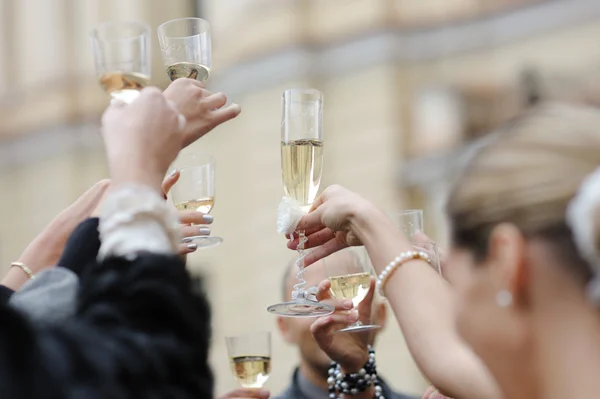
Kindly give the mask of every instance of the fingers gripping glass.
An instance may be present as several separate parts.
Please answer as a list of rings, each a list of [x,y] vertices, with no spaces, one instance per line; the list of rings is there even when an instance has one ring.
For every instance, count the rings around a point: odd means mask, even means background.
[[[284,91],[282,103],[281,148],[282,173],[285,195],[297,202],[305,212],[309,210],[317,195],[321,179],[323,156],[323,137],[322,132],[323,98],[322,93],[314,89],[292,89]],[[317,302],[314,290],[309,291],[304,288],[306,283],[302,277],[304,270],[304,245],[307,240],[303,232],[299,232],[300,243],[297,248],[300,255],[297,264],[299,269],[298,282],[294,287],[292,294],[292,301],[276,304],[269,307],[268,311],[282,316],[299,317],[312,317],[330,314],[334,311],[333,307]]]
[[[269,378],[271,369],[271,334],[267,332],[256,333],[230,337],[226,337],[226,345],[232,371],[234,377],[240,384],[243,388],[262,388]]]
[[[354,309],[358,309],[359,305],[367,295],[371,287],[372,267],[367,253],[364,247],[350,247],[336,253],[325,259],[324,264],[327,275],[330,282],[330,293],[334,298],[352,300]],[[337,332],[359,332],[381,328],[378,325],[364,324],[359,320],[353,324]]]
[[[181,18],[168,21],[159,26],[158,31],[158,37],[163,59],[167,74],[170,80],[173,81],[179,78],[189,78],[204,82],[208,80],[211,70],[211,37],[210,24],[205,20],[198,18]]]
[[[180,177],[169,193],[176,207],[180,211],[195,211],[209,214],[214,206],[215,200],[215,163],[214,159],[211,155],[194,153],[190,154],[184,154],[182,153],[175,162],[175,167],[180,171]],[[224,240],[220,237],[212,236],[198,236],[185,237],[182,242],[187,243],[195,242],[198,248],[204,248],[218,245]]]
[[[151,73],[150,28],[145,24],[137,22],[125,22],[111,21],[100,25],[91,32],[92,47],[97,75],[102,88],[115,101],[130,103],[138,96],[140,91],[149,83]]]

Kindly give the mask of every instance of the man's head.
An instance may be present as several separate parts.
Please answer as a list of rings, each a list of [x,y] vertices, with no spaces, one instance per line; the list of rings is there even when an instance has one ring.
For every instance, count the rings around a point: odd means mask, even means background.
[[[327,355],[321,350],[311,334],[310,328],[315,319],[310,317],[305,318],[283,317],[278,317],[278,327],[284,339],[289,343],[298,347],[300,353],[301,361],[311,368],[325,376],[328,368],[331,361]],[[287,266],[282,282],[282,294],[285,301],[291,300],[291,294],[294,285],[297,281],[296,275],[298,270],[294,259]],[[323,261],[321,260],[308,267],[303,278],[307,281],[306,287],[316,286],[327,277]],[[386,307],[384,303],[376,297],[373,302],[372,315],[372,323],[384,327],[386,319]],[[334,262],[344,262],[351,261],[352,252],[342,251],[328,256],[326,260],[328,266]]]

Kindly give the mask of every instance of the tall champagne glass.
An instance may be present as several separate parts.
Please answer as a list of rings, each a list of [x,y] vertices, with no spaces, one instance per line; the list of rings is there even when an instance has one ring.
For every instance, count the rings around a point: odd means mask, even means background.
[[[101,24],[90,33],[96,69],[100,85],[104,91],[112,97],[113,101],[118,101],[126,103],[130,103],[139,95],[139,91],[149,83],[151,71],[150,44],[150,28],[145,24],[138,22],[129,22],[112,21]]]
[[[209,79],[211,68],[211,37],[210,24],[205,20],[198,18],[180,18],[168,21],[159,26],[158,31],[159,42],[167,74],[171,81],[181,78],[189,78],[204,82]]]
[[[283,183],[286,196],[295,201],[305,212],[309,210],[317,195],[321,178],[323,159],[323,137],[322,133],[323,97],[320,91],[313,89],[292,89],[284,91],[282,105],[281,156]],[[304,266],[304,246],[306,239],[304,232],[299,232],[300,242],[297,249],[300,254],[297,264],[299,268],[298,283],[294,287],[292,294],[292,301],[273,305],[268,308],[269,312],[283,316],[300,317],[313,317],[333,313],[333,307],[318,302],[313,292],[307,291],[304,287],[306,283],[302,278]]]

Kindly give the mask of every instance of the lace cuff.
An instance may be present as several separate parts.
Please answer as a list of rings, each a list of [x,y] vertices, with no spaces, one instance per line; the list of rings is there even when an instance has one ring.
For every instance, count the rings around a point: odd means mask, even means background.
[[[138,185],[124,185],[118,187],[107,195],[102,211],[99,226],[101,245],[98,257],[100,261],[110,256],[130,257],[144,251],[160,254],[171,254],[176,252],[181,239],[177,214],[164,200],[159,194],[149,187]]]

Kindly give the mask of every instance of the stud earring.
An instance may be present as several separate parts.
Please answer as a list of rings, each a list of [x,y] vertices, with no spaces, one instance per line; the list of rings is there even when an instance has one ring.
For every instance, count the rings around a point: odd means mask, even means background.
[[[513,297],[512,299],[512,294],[506,290],[500,290],[496,295],[496,301],[498,305],[499,306],[505,308],[511,305],[512,303]]]

